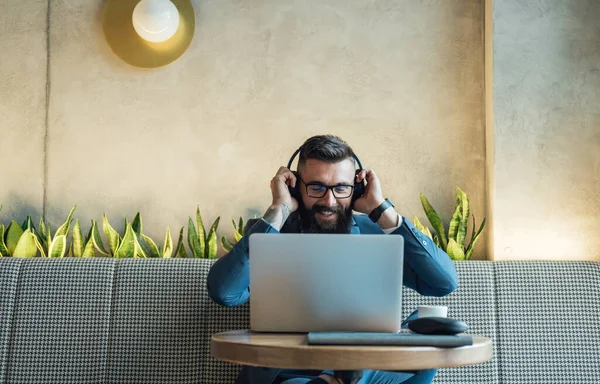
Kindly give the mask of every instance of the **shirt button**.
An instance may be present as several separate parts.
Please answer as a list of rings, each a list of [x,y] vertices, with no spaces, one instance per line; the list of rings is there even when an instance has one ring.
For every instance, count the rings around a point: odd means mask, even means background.
[[[427,245],[427,243],[424,239],[422,243],[424,244],[422,245]]]

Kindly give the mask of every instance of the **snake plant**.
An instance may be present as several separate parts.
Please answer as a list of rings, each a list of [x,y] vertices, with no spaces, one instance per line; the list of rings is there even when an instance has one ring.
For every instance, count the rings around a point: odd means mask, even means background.
[[[207,232],[202,219],[198,205],[196,215],[196,220],[197,228],[191,217],[189,217],[188,226],[188,245],[192,253],[194,258],[205,258],[212,259],[216,258],[218,248],[217,235],[217,229],[219,224],[220,216],[215,220],[209,230]],[[182,246],[182,241],[179,246],[184,254],[185,252]]]
[[[233,246],[244,236],[244,224],[243,219],[241,216],[237,225],[234,219],[232,219],[232,224],[234,231],[234,241],[231,241],[224,236],[221,237],[221,242],[223,249],[228,252],[232,250]]]
[[[107,237],[109,245],[110,253],[113,257],[118,258],[171,258],[173,249],[171,236],[169,227],[167,229],[162,249],[160,249],[154,241],[148,236],[143,233],[143,225],[142,218],[139,212],[138,212],[131,223],[125,217],[125,230],[122,236],[111,226],[106,215],[103,215],[103,230]]]
[[[13,219],[6,229],[4,225],[0,225],[0,255],[4,256],[23,257],[35,257],[39,251],[41,257],[64,257],[66,253],[67,242],[73,213],[77,207],[75,205],[71,210],[65,222],[57,229],[56,233],[52,236],[49,226],[40,218],[39,230],[34,227],[30,215],[26,218],[21,226]]]
[[[438,214],[423,193],[420,194],[421,202],[426,215],[434,231],[433,236],[428,228],[422,225],[415,215],[414,220],[414,224],[418,229],[433,240],[437,246],[444,250],[453,260],[469,260],[485,226],[486,219],[485,216],[478,230],[476,231],[476,222],[474,213],[472,222],[471,239],[467,244],[466,239],[470,210],[468,195],[457,186],[456,191],[457,198],[455,210],[449,222],[447,232],[445,226]]]

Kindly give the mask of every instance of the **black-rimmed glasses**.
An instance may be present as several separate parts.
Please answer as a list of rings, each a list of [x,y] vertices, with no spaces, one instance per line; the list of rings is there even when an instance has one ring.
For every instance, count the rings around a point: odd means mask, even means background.
[[[319,183],[305,183],[298,175],[298,179],[304,184],[306,188],[306,192],[309,197],[316,198],[320,198],[324,197],[329,189],[331,189],[334,196],[336,198],[342,199],[351,197],[353,195],[354,185],[339,184],[334,186],[327,186],[323,184]]]

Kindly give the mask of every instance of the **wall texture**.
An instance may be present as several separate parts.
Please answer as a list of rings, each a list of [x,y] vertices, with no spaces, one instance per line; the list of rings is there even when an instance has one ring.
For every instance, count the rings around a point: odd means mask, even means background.
[[[0,203],[3,207],[0,213],[0,222],[9,217],[41,216],[43,204],[44,162],[46,105],[47,57],[47,0],[9,0],[0,2],[0,153],[3,159],[0,174]]]
[[[493,18],[494,133],[495,151],[494,171],[495,179],[494,189],[495,259],[600,259],[600,237],[598,231],[600,207],[600,3],[596,0],[559,0],[545,1],[495,0]]]
[[[100,220],[104,212],[118,229],[126,216],[131,220],[138,210],[143,214],[145,232],[161,243],[167,225],[175,234],[199,206],[207,223],[221,215],[221,234],[231,235],[230,217],[261,215],[270,203],[269,181],[279,166],[286,164],[293,151],[311,134],[336,133],[349,142],[367,167],[374,168],[382,180],[385,195],[392,199],[402,215],[424,219],[418,193],[425,193],[444,218],[450,218],[455,202],[454,187],[459,186],[471,196],[473,210],[480,221],[485,211],[485,149],[483,91],[483,4],[480,0],[396,1],[329,0],[253,1],[193,1],[197,19],[196,33],[188,51],[172,65],[156,70],[139,70],[119,61],[104,41],[101,27],[102,1],[49,1],[49,50],[46,50],[46,1],[12,1],[0,8],[1,53],[0,64],[0,129],[3,137],[0,148],[11,166],[2,175],[0,222],[13,214],[40,213],[44,208],[55,229],[75,203],[85,233],[91,219]],[[484,258],[484,238],[475,257]],[[49,84],[48,110],[45,106],[47,80]],[[43,188],[45,161],[47,182]],[[48,116],[46,141],[44,120]]]

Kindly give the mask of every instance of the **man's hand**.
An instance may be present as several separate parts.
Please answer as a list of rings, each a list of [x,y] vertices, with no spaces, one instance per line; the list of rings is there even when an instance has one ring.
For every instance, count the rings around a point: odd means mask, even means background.
[[[364,180],[366,180],[365,187],[365,191],[362,197],[356,200],[353,207],[354,210],[368,215],[385,200],[383,196],[380,182],[375,172],[371,169],[363,169],[357,176],[357,182]],[[400,225],[400,215],[391,207],[384,211],[377,223],[382,229],[392,228]]]
[[[365,185],[365,191],[362,197],[356,200],[353,207],[354,210],[368,215],[371,211],[379,206],[384,200],[380,182],[375,172],[371,169],[363,169],[357,176],[357,183],[366,180]]]
[[[273,227],[278,230],[280,230],[290,214],[298,209],[298,201],[291,196],[288,186],[295,187],[298,181],[295,175],[286,167],[280,167],[276,174],[272,179],[270,183],[270,186],[272,194],[272,204],[262,218]]]

